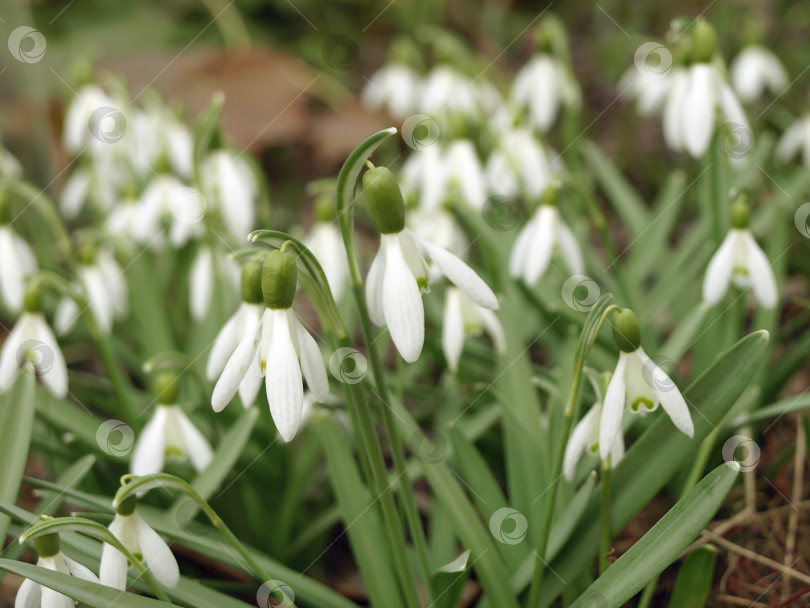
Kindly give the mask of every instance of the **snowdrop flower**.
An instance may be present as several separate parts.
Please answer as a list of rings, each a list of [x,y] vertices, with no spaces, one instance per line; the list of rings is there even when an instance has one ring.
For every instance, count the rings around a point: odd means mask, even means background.
[[[60,573],[74,576],[83,580],[98,584],[100,580],[88,568],[69,558],[61,552],[59,535],[55,533],[37,536],[33,540],[39,555],[36,565]],[[25,579],[18,590],[15,602],[15,608],[71,608],[75,605],[72,599],[56,591],[29,579]]]
[[[41,310],[41,291],[39,286],[35,284],[28,287],[24,299],[24,311],[5,341],[0,352],[0,392],[4,392],[12,386],[22,365],[31,366],[50,393],[59,398],[66,397],[68,390],[68,377],[66,364],[53,332],[49,326]]]
[[[179,390],[176,377],[172,372],[164,371],[157,376],[155,383],[156,398],[158,403],[151,418],[145,426],[135,445],[132,455],[130,470],[134,475],[142,476],[161,472],[167,459],[182,461],[189,460],[197,472],[204,470],[211,461],[213,454],[210,444],[189,419],[181,407],[176,404]]]
[[[564,171],[564,166],[558,155],[545,147],[528,129],[514,128],[508,130],[501,136],[497,147],[490,155],[485,168],[488,188],[491,192],[500,196],[512,198],[524,193],[535,200],[541,196],[555,176]]]
[[[663,115],[663,132],[668,145],[675,151],[685,150],[696,159],[702,157],[708,148],[716,128],[718,115],[727,123],[750,133],[749,123],[737,96],[712,62],[717,39],[712,27],[699,18],[693,27],[694,47],[692,54],[693,62],[689,67],[674,69],[671,75],[672,81]]]
[[[322,266],[335,301],[339,301],[349,281],[349,269],[348,260],[340,230],[334,217],[334,201],[328,197],[322,197],[316,204],[316,213],[317,219],[304,240],[304,244],[313,254]]]
[[[232,151],[224,148],[213,151],[204,161],[200,169],[203,193],[209,205],[217,209],[223,218],[226,228],[237,238],[241,240],[253,229],[255,220],[255,204],[260,190],[249,164]]]
[[[554,187],[547,189],[547,200],[542,202],[532,217],[517,237],[510,256],[509,265],[509,274],[514,278],[521,278],[529,286],[536,284],[545,272],[556,250],[572,274],[584,274],[584,260],[575,236],[563,221],[557,208],[549,199],[555,195]]]
[[[131,151],[131,162],[141,175],[146,174],[164,160],[178,176],[188,180],[192,175],[193,152],[193,138],[188,128],[180,122],[168,108],[158,105],[143,111],[134,112],[126,139]]]
[[[599,450],[599,435],[603,405],[599,399],[582,418],[573,430],[565,449],[563,465],[563,471],[566,478],[570,481],[574,479],[577,464],[583,455],[587,453],[596,454]],[[620,426],[610,453],[610,468],[615,467],[623,457],[625,448]]]
[[[759,45],[750,45],[742,50],[733,61],[730,68],[730,79],[733,86],[743,101],[751,103],[757,100],[767,90],[776,95],[780,94],[788,85],[788,75],[780,60],[768,49]]]
[[[363,104],[371,110],[385,110],[394,118],[401,120],[417,111],[420,87],[420,78],[418,74],[405,64],[394,63],[384,66],[372,75],[362,93],[361,99]]]
[[[659,72],[651,68],[640,68],[634,65],[625,72],[618,84],[623,94],[626,90],[635,99],[638,112],[643,116],[650,116],[657,113],[663,108],[672,84],[672,78],[668,67],[666,71]]]
[[[236,312],[227,322],[215,339],[206,368],[206,376],[211,381],[217,380],[212,397],[212,406],[215,412],[221,411],[231,400],[238,390],[244,408],[253,404],[261,386],[263,374],[257,348],[261,337],[262,317],[265,309],[261,289],[261,279],[262,265],[260,260],[251,260],[244,265],[241,272],[241,288],[242,302]]]
[[[17,158],[0,144],[0,176],[16,177],[20,177],[23,172],[22,166]]]
[[[397,350],[407,362],[414,362],[420,355],[424,340],[424,310],[420,291],[428,286],[429,269],[426,255],[442,274],[463,291],[478,305],[491,310],[498,309],[498,301],[491,289],[471,268],[450,252],[418,237],[405,227],[405,204],[395,178],[387,168],[379,167],[368,170],[362,180],[374,220],[381,233],[380,249],[370,268],[366,284],[366,297],[371,319],[375,324],[387,326]]]
[[[749,213],[747,206],[740,200],[732,209],[732,228],[710,261],[703,281],[703,299],[707,304],[714,305],[722,299],[731,283],[741,289],[752,288],[756,300],[765,308],[770,309],[776,306],[778,299],[776,282],[768,259],[756,242],[748,227]]]
[[[154,178],[145,189],[141,196],[137,213],[137,221],[132,224],[133,238],[138,243],[155,247],[161,247],[163,243],[163,224],[165,219],[170,219],[169,236],[172,247],[180,248],[193,238],[201,236],[204,232],[204,225],[202,221],[208,202],[198,190],[185,185],[176,177],[164,174]]]
[[[97,85],[91,84],[81,87],[71,102],[66,112],[63,130],[63,143],[68,152],[76,154],[82,151],[84,147],[93,144],[92,135],[89,128],[93,114],[102,108],[108,108],[114,110],[116,105],[112,98]]]
[[[443,320],[442,337],[442,347],[451,372],[456,372],[463,347],[465,337],[469,335],[478,335],[485,329],[492,339],[497,352],[503,354],[506,349],[506,341],[502,325],[493,311],[477,305],[466,293],[455,287],[449,287],[447,291]]]
[[[189,276],[189,302],[191,315],[194,320],[199,321],[203,320],[208,313],[214,294],[214,287],[217,280],[223,280],[232,283],[234,288],[238,287],[240,269],[237,263],[228,256],[223,254],[220,248],[201,244],[191,265]],[[218,272],[225,276],[218,276]]]
[[[581,96],[578,84],[564,63],[550,54],[542,53],[533,58],[518,72],[513,83],[510,94],[510,100],[516,107],[528,109],[530,123],[545,132],[552,126],[561,105],[574,108],[579,107]]]
[[[26,241],[18,235],[9,224],[0,224],[0,296],[12,312],[18,312],[22,306],[25,289],[25,276],[35,271],[37,266],[33,251]]]
[[[662,368],[647,356],[640,344],[640,331],[635,314],[628,308],[615,313],[613,320],[613,331],[614,339],[621,352],[614,372],[607,389],[601,414],[598,440],[600,456],[604,462],[612,455],[620,432],[626,402],[631,412],[644,416],[657,409],[659,403],[678,429],[691,438],[694,433],[694,427],[688,407],[678,388]]]
[[[82,260],[77,269],[78,279],[84,290],[92,314],[101,331],[107,334],[111,332],[114,320],[124,319],[129,313],[129,292],[122,270],[109,249],[98,249],[93,245],[87,244],[80,253]],[[55,316],[55,327],[60,334],[69,331],[82,313],[72,298],[65,296],[59,303]]]
[[[473,81],[453,68],[445,65],[440,65],[431,70],[427,77],[423,82],[419,96],[419,110],[425,113],[442,117],[452,114],[468,115],[477,113],[480,108],[480,101],[476,93],[479,89]]]
[[[176,560],[167,544],[139,515],[136,510],[136,500],[134,496],[124,500],[116,509],[115,518],[108,528],[127,550],[136,557],[142,559],[157,581],[169,588],[175,588],[179,581],[179,568]],[[127,557],[112,545],[104,544],[101,558],[99,576],[101,584],[121,590],[126,590],[128,563]]]
[[[810,167],[810,114],[799,118],[786,130],[780,139],[775,151],[776,155],[782,160],[787,161],[801,151],[802,155],[802,160],[805,166]]]

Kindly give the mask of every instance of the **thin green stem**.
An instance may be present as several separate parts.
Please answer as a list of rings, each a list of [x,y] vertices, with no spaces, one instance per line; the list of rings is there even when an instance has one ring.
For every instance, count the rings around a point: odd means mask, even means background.
[[[604,573],[609,566],[608,555],[610,551],[611,535],[611,520],[610,516],[611,502],[611,485],[612,475],[611,464],[609,461],[602,464],[601,495],[600,518],[600,542],[599,571],[600,575]]]

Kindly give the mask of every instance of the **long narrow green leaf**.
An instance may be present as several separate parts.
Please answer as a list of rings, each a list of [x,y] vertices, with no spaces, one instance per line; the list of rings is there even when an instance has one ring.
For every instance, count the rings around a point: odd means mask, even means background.
[[[607,608],[619,608],[675,560],[678,556],[702,531],[722,505],[740,470],[739,463],[732,461],[720,465],[708,475],[666,514],[601,576],[587,590],[570,608],[576,608],[597,605]]]
[[[686,557],[681,565],[669,605],[669,608],[704,608],[713,583],[717,550],[710,546],[704,545],[688,555]]]
[[[3,470],[0,476],[0,501],[15,503],[28,456],[35,411],[34,397],[35,377],[32,373],[21,372],[10,390],[0,403],[0,461]],[[0,546],[5,538],[8,530],[9,520],[7,516],[0,514]]]

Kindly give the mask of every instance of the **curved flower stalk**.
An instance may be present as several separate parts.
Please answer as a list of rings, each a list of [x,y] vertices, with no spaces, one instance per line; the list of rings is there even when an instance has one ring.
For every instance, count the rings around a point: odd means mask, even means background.
[[[155,389],[157,404],[151,419],[146,424],[136,442],[131,458],[130,469],[133,474],[140,476],[161,472],[167,460],[189,461],[197,472],[204,470],[212,460],[213,452],[209,442],[194,425],[177,402],[179,390],[177,377],[172,371],[162,371],[155,380]]]
[[[718,68],[714,59],[716,47],[716,35],[712,26],[699,18],[691,30],[691,46],[689,50],[687,67],[673,70],[671,87],[668,94],[663,117],[663,129],[666,142],[675,151],[686,150],[693,158],[700,158],[706,153],[720,116],[724,122],[750,130],[747,118],[738,98]]]
[[[365,192],[376,224],[381,233],[380,249],[370,268],[366,284],[366,298],[371,319],[375,324],[387,326],[397,349],[407,362],[418,360],[424,341],[424,311],[420,293],[428,287],[428,259],[435,265],[439,271],[464,292],[478,305],[491,310],[498,309],[498,303],[494,293],[472,269],[450,252],[418,237],[405,226],[405,206],[401,192],[392,173],[384,167],[370,169],[363,177]]]
[[[465,337],[472,335],[478,335],[485,331],[489,334],[498,353],[503,354],[506,350],[506,340],[503,328],[494,312],[475,303],[466,293],[452,286],[447,289],[442,330],[442,347],[449,367],[452,372],[456,372],[463,348]]]
[[[556,190],[554,186],[550,186],[546,191],[544,199],[515,241],[509,260],[509,274],[515,278],[522,278],[527,285],[534,285],[542,277],[551,261],[553,254],[557,251],[572,274],[583,274],[585,269],[583,257],[576,239],[571,231],[563,221],[555,204]]]
[[[767,91],[774,95],[779,95],[788,87],[788,75],[782,63],[773,52],[761,45],[748,45],[735,58],[730,67],[730,80],[739,97],[746,102],[751,103],[756,101]]]
[[[59,533],[44,535],[34,538],[34,543],[39,555],[36,565],[60,573],[73,576],[96,584],[100,582],[98,577],[88,568],[64,555],[61,551]],[[72,599],[50,588],[35,582],[29,579],[25,579],[18,590],[15,602],[15,608],[72,608],[74,604]]]
[[[738,201],[732,210],[732,228],[710,261],[703,281],[703,300],[710,305],[716,304],[722,299],[731,283],[741,289],[751,288],[758,303],[766,309],[773,309],[778,304],[778,292],[775,278],[769,260],[756,242],[749,228],[749,209],[743,201]]]
[[[41,309],[41,301],[42,295],[40,286],[35,282],[26,289],[24,300],[24,311],[5,341],[0,352],[0,392],[4,392],[12,386],[22,366],[32,366],[50,393],[59,398],[66,398],[68,390],[68,374],[64,357],[53,332],[47,322]]]
[[[136,512],[137,499],[133,496],[115,506],[116,514],[114,520],[109,526],[110,533],[132,554],[142,558],[156,580],[168,588],[175,588],[179,581],[179,568],[177,562],[168,545]],[[128,563],[126,555],[113,546],[105,543],[103,547],[99,573],[100,583],[121,590],[126,590]]]
[[[36,270],[37,264],[33,251],[26,241],[18,235],[14,229],[8,224],[0,224],[0,296],[11,311],[17,313],[23,305],[23,298],[25,291],[25,277]],[[0,202],[0,213],[2,213],[2,202]]]
[[[603,461],[608,461],[612,454],[621,431],[621,425],[626,403],[631,412],[643,416],[656,410],[660,404],[678,430],[692,438],[694,429],[689,409],[679,390],[663,369],[647,356],[640,344],[640,330],[634,313],[627,308],[615,313],[613,320],[613,335],[620,352],[618,362],[606,392],[599,426],[599,452]]]
[[[510,128],[499,137],[497,146],[487,160],[485,170],[488,188],[493,194],[512,198],[521,196],[538,199],[546,189],[565,169],[561,159],[554,151],[544,145],[530,130],[522,128]]]

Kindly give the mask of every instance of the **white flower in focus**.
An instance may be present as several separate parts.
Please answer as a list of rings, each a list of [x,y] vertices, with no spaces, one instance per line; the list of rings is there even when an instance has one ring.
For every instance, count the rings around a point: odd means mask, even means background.
[[[510,276],[523,279],[527,285],[534,285],[542,276],[546,270],[554,253],[558,252],[572,274],[584,274],[584,263],[581,251],[574,235],[562,219],[555,205],[541,204],[517,237],[510,256],[509,265]]]
[[[25,289],[25,276],[35,271],[37,266],[33,251],[26,241],[18,235],[10,225],[0,223],[0,296],[12,312],[17,312],[22,308]]]
[[[776,156],[783,160],[787,161],[801,151],[802,155],[802,161],[806,167],[810,167],[810,116],[801,116],[784,132],[775,150]]]
[[[361,99],[364,105],[372,110],[386,109],[393,118],[402,119],[418,111],[418,99],[420,84],[420,76],[409,67],[403,64],[391,64],[381,68],[372,75],[362,93]]]
[[[158,403],[152,416],[145,426],[135,445],[132,455],[130,469],[133,474],[140,476],[161,472],[164,468],[166,461],[182,461],[189,460],[197,472],[204,470],[211,461],[213,454],[210,444],[190,420],[179,405]]]
[[[74,600],[48,587],[35,582],[29,579],[25,579],[18,590],[15,602],[15,608],[73,608]],[[99,579],[88,568],[64,555],[61,551],[57,550],[55,554],[46,556],[41,554],[37,561],[36,565],[61,574],[70,575],[86,581],[99,584]],[[41,541],[41,537],[36,537],[34,542]]]
[[[640,344],[640,330],[634,313],[627,308],[614,314],[613,325],[614,339],[620,349],[619,359],[605,395],[599,430],[599,449],[601,460],[606,461],[612,454],[622,428],[622,420],[626,403],[632,413],[645,416],[661,405],[677,429],[691,438],[694,434],[694,427],[688,407],[678,388],[665,371],[647,356]]]
[[[12,386],[23,364],[34,366],[38,376],[50,393],[59,398],[66,398],[68,390],[68,374],[64,357],[55,337],[44,316],[38,309],[28,310],[28,305],[7,337],[0,353],[0,392],[4,392]]]
[[[133,508],[127,515],[117,512],[113,521],[108,527],[110,531],[131,554],[142,559],[157,581],[169,588],[175,588],[179,581],[179,570],[177,562],[166,542],[143,520]],[[128,559],[119,550],[105,543],[103,547],[100,565],[99,577],[102,584],[125,591],[127,583]]]
[[[204,161],[200,169],[203,192],[209,205],[218,209],[228,230],[238,239],[244,239],[253,229],[255,221],[255,206],[259,191],[258,185],[251,169],[248,164],[232,151],[227,149],[214,150]]]
[[[564,456],[563,471],[567,480],[572,481],[576,472],[576,466],[583,455],[588,452],[595,454],[599,451],[598,446],[602,412],[602,403],[598,400],[582,418],[573,430],[566,446]],[[611,468],[615,467],[624,456],[624,442],[620,427],[611,449],[610,458]]]
[[[748,228],[732,228],[710,261],[703,281],[703,300],[710,305],[718,303],[724,296],[730,283],[742,289],[752,288],[755,297],[761,306],[768,309],[775,307],[778,301],[777,285],[769,262]]]
[[[325,274],[335,301],[339,301],[349,281],[349,269],[348,260],[340,230],[335,221],[317,221],[312,227],[304,240],[304,244],[313,254],[321,265]]]
[[[547,131],[551,126],[559,111],[561,105],[574,108],[579,107],[581,96],[577,82],[566,66],[559,60],[549,54],[541,54],[531,59],[517,74],[513,83],[510,95],[510,99],[515,106],[528,109],[530,122],[542,131]]]
[[[456,372],[466,336],[479,334],[484,330],[489,334],[498,353],[504,353],[506,349],[506,341],[502,325],[493,311],[478,305],[465,293],[455,287],[449,287],[447,291],[443,321],[442,334],[442,344],[444,353],[451,371]]]
[[[752,45],[743,49],[732,62],[730,69],[730,79],[733,86],[743,101],[751,103],[759,99],[766,90],[775,95],[782,93],[788,85],[788,75],[780,60],[768,49],[759,45]]]

